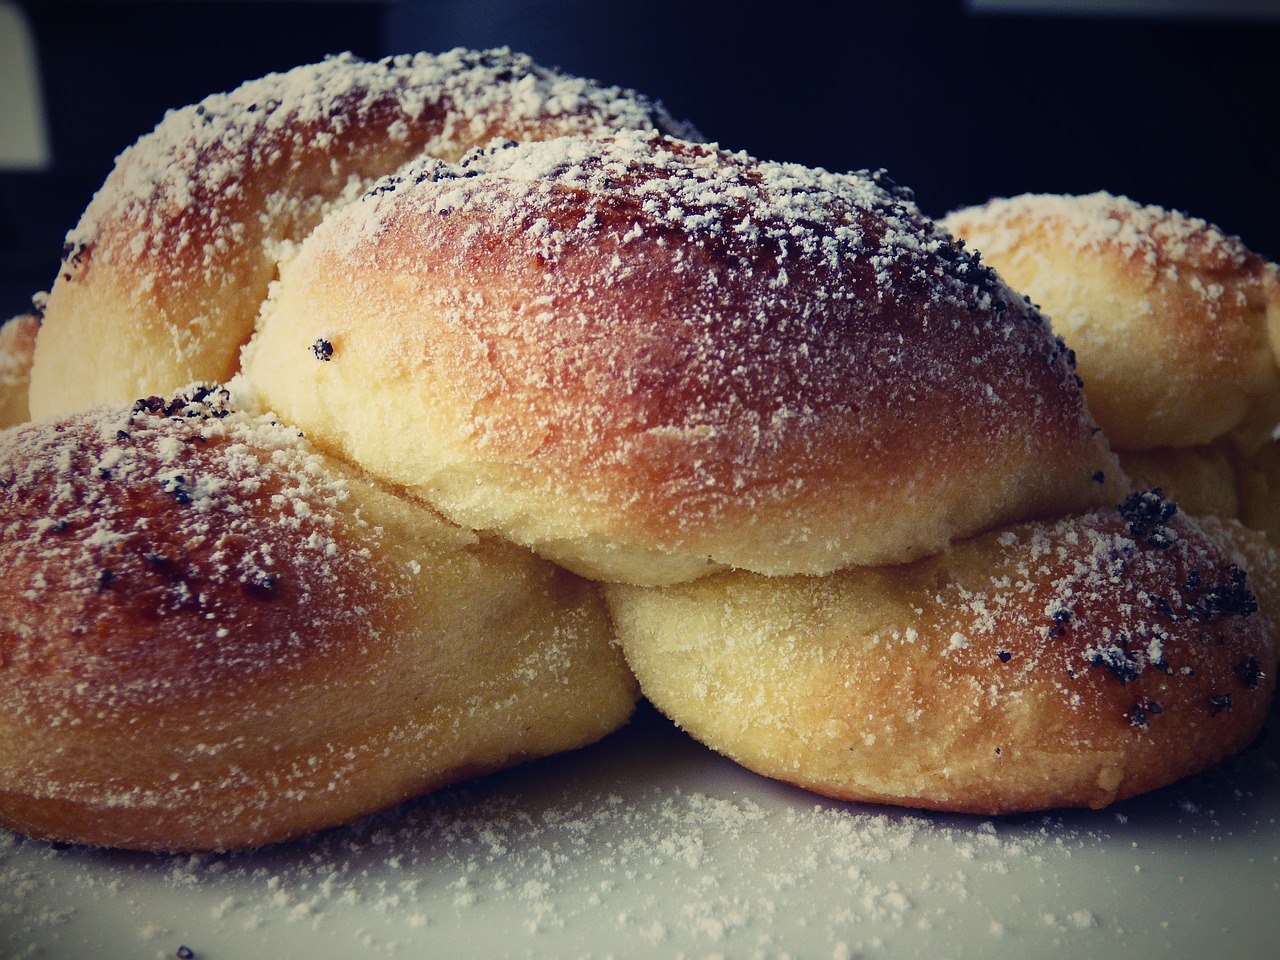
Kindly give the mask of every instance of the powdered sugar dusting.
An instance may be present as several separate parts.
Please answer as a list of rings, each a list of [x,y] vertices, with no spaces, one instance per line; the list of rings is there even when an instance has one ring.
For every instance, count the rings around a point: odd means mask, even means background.
[[[92,607],[106,624],[115,616],[97,604],[123,585],[142,619],[172,617],[193,633],[171,644],[154,641],[108,645],[73,696],[77,707],[167,700],[264,669],[283,669],[307,659],[299,631],[318,637],[328,619],[359,622],[367,615],[368,543],[377,541],[378,531],[366,525],[354,543],[350,532],[363,524],[339,508],[348,495],[345,479],[314,454],[296,430],[273,419],[230,410],[221,391],[167,404],[155,398],[129,408],[93,408],[52,430],[40,422],[4,433],[0,441],[0,497],[6,505],[2,535],[15,622],[5,653],[5,667],[27,674],[31,695],[58,698],[62,671],[81,669],[83,656],[31,632],[35,608],[54,618]],[[256,634],[254,607],[244,607],[243,596],[287,594],[295,617],[294,630]],[[5,697],[22,697],[26,682],[9,685]],[[231,631],[239,638],[234,644],[219,641]],[[149,672],[133,661],[148,658]]]
[[[12,389],[22,386],[29,380],[30,368],[35,334],[38,329],[39,321],[34,315],[25,314],[13,318],[0,324],[0,391]]]
[[[694,130],[673,120],[660,106],[632,91],[606,86],[537,66],[529,57],[503,49],[472,51],[459,48],[442,54],[401,55],[370,63],[348,53],[250,81],[228,93],[214,94],[193,105],[169,111],[158,128],[121,154],[113,175],[67,240],[72,252],[94,243],[105,217],[133,224],[139,244],[150,245],[149,228],[172,243],[170,219],[185,212],[211,218],[210,254],[223,242],[234,243],[243,225],[217,202],[225,193],[233,204],[247,176],[258,176],[303,150],[332,151],[334,164],[341,165],[352,148],[342,140],[354,128],[377,122],[388,145],[420,143],[425,151],[452,157],[472,143],[483,142],[492,126],[517,132],[522,126],[565,117],[564,132],[577,123],[597,124],[599,129],[623,126],[656,127],[696,137]]]
[[[1077,254],[1097,255],[1110,250],[1145,276],[1165,282],[1185,282],[1185,295],[1198,298],[1210,316],[1227,297],[1242,296],[1234,281],[1226,285],[1215,278],[1260,267],[1259,258],[1237,237],[1226,233],[1204,219],[1103,191],[1083,195],[1025,194],[1008,198],[995,198],[983,205],[956,210],[940,222],[961,236],[974,235],[981,252],[995,259],[1014,255],[1025,242],[1028,229],[1052,223],[1053,242]]]
[[[1264,750],[1248,754],[1234,767],[1109,812],[998,819],[942,817],[815,801],[799,792],[771,787],[703,752],[648,714],[620,740],[536,767],[435,795],[345,828],[279,847],[232,855],[145,857],[56,849],[0,833],[0,940],[14,956],[37,955],[40,944],[61,943],[60,957],[88,958],[105,937],[135,955],[171,958],[184,945],[197,956],[278,951],[322,957],[350,954],[396,957],[443,951],[455,956],[697,957],[786,956],[889,958],[976,955],[1009,958],[1052,952],[1073,960],[1115,952],[1145,960],[1209,938],[1229,936],[1241,957],[1265,957],[1251,949],[1276,933],[1270,913],[1259,908],[1275,893],[1277,767]]]
[[[894,269],[908,263],[931,276],[930,297],[951,297],[953,307],[992,311],[996,298],[1017,301],[990,272],[954,252],[946,235],[932,230],[906,191],[879,172],[836,173],[794,164],[758,161],[745,154],[689,145],[675,147],[650,131],[628,130],[602,140],[568,138],[471,151],[456,165],[424,158],[376,184],[338,242],[356,244],[378,235],[385,218],[402,215],[416,185],[439,184],[416,194],[441,217],[457,211],[491,218],[497,229],[510,229],[541,239],[540,254],[552,265],[566,249],[597,236],[622,202],[632,211],[632,230],[666,230],[696,246],[720,238],[741,237],[743,245],[722,244],[737,256],[741,270],[759,269],[762,258],[749,252],[754,245],[766,245],[777,259],[769,284],[783,291],[790,283],[789,267],[800,277],[818,266],[837,271],[847,259],[861,255],[877,272],[870,298],[877,303],[894,294]],[[562,199],[565,190],[588,197],[576,219],[568,219]],[[823,288],[822,296],[836,298],[836,288]]]
[[[237,370],[239,349],[248,340],[279,263],[331,211],[356,197],[373,181],[423,153],[453,158],[469,148],[503,138],[525,139],[605,133],[627,125],[697,136],[692,128],[674,121],[659,104],[631,91],[561,74],[505,49],[474,51],[458,49],[446,53],[406,55],[370,62],[346,54],[265,77],[167,114],[155,130],[124,151],[65,243],[63,266],[50,294],[42,352],[33,369],[33,409],[40,414],[71,411],[92,402],[171,392],[193,382],[226,382]],[[88,360],[78,357],[86,326],[101,344]]]
[[[670,581],[726,564],[771,573],[821,573],[852,563],[895,562],[928,552],[1006,512],[1024,518],[1028,499],[1058,506],[1093,504],[1112,461],[1086,412],[1070,357],[1038,312],[922,215],[908,193],[876,172],[841,173],[770,162],[649,132],[622,132],[606,137],[508,144],[471,152],[456,163],[422,160],[377,183],[365,197],[328,217],[285,270],[245,356],[245,374],[273,408],[310,426],[318,406],[334,443],[372,471],[421,491],[460,524],[492,530],[531,546],[589,577]],[[359,401],[390,411],[411,391],[438,410],[405,428],[433,432],[388,454],[349,417],[343,363],[387,373],[385,392],[361,375]],[[293,357],[332,329],[336,351],[319,390],[299,375]],[[1000,492],[976,499],[963,463],[1001,457],[1009,476]],[[925,468],[908,437],[932,437],[945,430],[951,439],[948,457]]]

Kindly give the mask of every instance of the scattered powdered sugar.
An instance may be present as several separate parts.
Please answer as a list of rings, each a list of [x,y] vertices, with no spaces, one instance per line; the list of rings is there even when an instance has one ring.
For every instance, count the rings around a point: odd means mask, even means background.
[[[1003,819],[939,816],[826,802],[752,777],[691,745],[647,713],[611,743],[428,797],[353,825],[288,844],[240,854],[157,857],[52,847],[0,832],[0,942],[14,957],[174,957],[182,945],[198,958],[259,953],[409,956],[436,949],[451,956],[702,957],[864,957],[1025,956],[1045,949],[1069,957],[1097,956],[1114,949],[1141,958],[1230,930],[1243,958],[1275,925],[1270,915],[1251,911],[1277,892],[1275,883],[1255,891],[1196,870],[1204,862],[1239,862],[1242,884],[1274,871],[1277,851],[1277,764],[1258,749],[1226,769],[1108,813],[1059,814]],[[1229,897],[1244,898],[1245,910],[1222,910]],[[1239,926],[1243,914],[1260,928],[1252,934]]]
[[[68,562],[66,587],[76,589],[84,576],[99,582],[112,545],[149,536],[154,522],[136,507],[142,490],[156,489],[181,508],[169,518],[185,525],[175,539],[198,543],[216,533],[205,516],[214,513],[233,519],[218,537],[262,541],[263,516],[251,514],[246,504],[269,488],[270,501],[279,509],[273,523],[294,529],[311,519],[318,535],[332,521],[331,511],[346,498],[345,479],[327,470],[296,430],[268,417],[256,417],[229,409],[224,392],[199,392],[195,399],[139,401],[132,409],[125,406],[93,408],[50,431],[39,422],[4,435],[0,485],[14,504],[46,504],[23,517],[13,510],[3,531],[9,546],[20,557],[46,553],[62,555]],[[323,538],[311,541],[325,553]]]
[[[296,430],[276,420],[231,410],[224,391],[199,391],[168,403],[158,399],[87,409],[54,427],[39,421],[4,433],[0,442],[0,547],[10,576],[5,588],[15,624],[4,666],[20,679],[5,690],[4,701],[21,715],[23,697],[36,696],[57,717],[64,695],[62,676],[88,670],[75,696],[109,710],[190,694],[252,669],[255,649],[263,666],[301,662],[331,622],[359,621],[367,611],[366,580],[374,576],[361,548],[377,540],[379,532],[341,507],[348,496],[348,478],[313,451]],[[62,634],[57,624],[88,618],[113,623],[127,616],[138,616],[136,631],[160,621],[181,624],[170,643],[157,640],[114,646],[94,656],[74,646],[75,629]],[[245,624],[261,616],[243,598],[278,599],[296,611],[291,630],[260,636]],[[33,627],[40,621],[52,624],[46,636]],[[237,642],[222,641],[232,630]]]
[[[1076,251],[1097,250],[1106,247],[1116,247],[1125,257],[1145,264],[1150,270],[1175,270],[1178,263],[1198,261],[1222,269],[1244,265],[1252,256],[1239,238],[1226,234],[1207,221],[1155,205],[1142,205],[1130,198],[1100,191],[1084,195],[1028,194],[1007,198],[996,198],[983,205],[955,211],[941,222],[954,225],[961,234],[976,228],[982,232],[982,250],[992,256],[1010,253],[1023,237],[1023,228],[1029,224],[1054,223],[1054,241]],[[1201,294],[1210,297],[1215,293],[1199,280]]]
[[[870,266],[874,281],[858,295],[883,303],[914,271],[926,276],[925,297],[952,300],[952,307],[995,313],[984,322],[1012,326],[1020,302],[994,274],[954,250],[947,235],[934,229],[914,204],[909,191],[896,185],[881,171],[840,173],[788,163],[762,161],[710,145],[678,143],[657,132],[633,129],[604,138],[563,138],[474,149],[455,164],[425,157],[377,183],[334,240],[349,246],[379,235],[387,221],[417,204],[439,216],[469,212],[502,230],[540,241],[541,256],[551,265],[565,252],[608,233],[611,225],[629,226],[635,236],[671,233],[669,242],[697,249],[710,243],[730,258],[728,277],[747,276],[776,260],[765,286],[785,303],[793,277],[812,282],[814,270],[839,271],[855,261]],[[822,285],[817,298],[837,299],[839,287]],[[623,247],[632,234],[621,235]]]
[[[828,571],[850,563],[900,561],[943,545],[975,501],[964,458],[1006,463],[1005,497],[990,496],[984,509],[1018,512],[1015,503],[1055,494],[1054,501],[1091,502],[1106,459],[1085,408],[1069,355],[1035,309],[925,218],[908,193],[879,172],[831,173],[635,130],[607,136],[492,145],[452,163],[432,158],[408,165],[323,221],[285,270],[244,357],[246,374],[272,408],[303,419],[311,412],[282,371],[320,329],[334,329],[335,361],[389,372],[384,385],[360,386],[360,402],[389,409],[413,390],[433,411],[405,428],[416,438],[388,458],[347,414],[356,404],[327,394],[338,444],[370,469],[427,494],[451,518],[534,546],[554,541],[557,558],[573,568],[570,543],[603,539],[624,558],[643,548],[648,566],[725,564],[771,573]],[[954,453],[926,468],[908,438],[945,434]],[[494,464],[483,490],[444,477],[478,470],[473,460]],[[536,478],[514,489],[492,478],[505,473]],[[604,569],[593,555],[574,569]]]
[[[1114,325],[1117,343],[1143,344],[1143,338],[1122,327],[1140,316],[1157,323],[1172,301],[1163,298],[1161,290],[1172,291],[1173,303],[1189,303],[1195,315],[1226,327],[1227,343],[1241,334],[1231,329],[1237,311],[1262,313],[1263,304],[1280,296],[1280,268],[1251,252],[1239,238],[1202,219],[1177,211],[1100,191],[1085,195],[1024,194],[954,211],[940,220],[942,226],[975,247],[993,263],[1029,287],[1026,291],[1049,311],[1082,357],[1098,348],[1091,340]],[[1091,315],[1089,287],[1100,267],[1103,278],[1118,270],[1134,279],[1119,282],[1124,291],[1109,309],[1115,316]],[[1072,265],[1084,272],[1067,286],[1054,287]],[[1169,336],[1191,336],[1200,321],[1181,321],[1193,331],[1170,330]],[[1107,282],[1098,286],[1098,296],[1117,297]]]
[[[607,86],[539,66],[527,56],[504,48],[475,52],[459,48],[440,54],[399,55],[374,62],[347,53],[247,82],[229,92],[210,95],[198,103],[168,112],[158,127],[122,153],[110,178],[67,241],[73,251],[94,243],[106,217],[142,226],[185,210],[211,219],[212,235],[234,242],[234,231],[244,225],[236,213],[236,199],[251,181],[305,150],[332,154],[335,165],[350,161],[349,154],[361,148],[358,140],[343,140],[371,123],[383,131],[379,139],[450,155],[485,137],[497,117],[505,130],[544,121],[566,133],[576,125],[573,117],[590,116],[601,130],[626,126],[653,127],[696,138],[696,131],[673,120],[662,107],[633,91]],[[145,233],[137,234],[140,243],[150,243]],[[153,225],[168,228],[165,219]]]
[[[24,314],[0,323],[0,389],[9,389],[25,384],[29,379],[35,335],[40,323],[35,314]]]

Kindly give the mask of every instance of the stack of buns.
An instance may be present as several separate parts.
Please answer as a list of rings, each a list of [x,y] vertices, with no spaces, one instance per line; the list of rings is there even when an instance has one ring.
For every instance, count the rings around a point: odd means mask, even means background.
[[[124,155],[74,231],[36,338],[26,401],[35,419],[0,434],[0,551],[12,571],[0,604],[0,822],[45,837],[149,849],[220,849],[261,844],[352,819],[443,783],[597,740],[625,722],[640,692],[693,736],[758,772],[841,798],[990,813],[1108,803],[1197,772],[1248,745],[1267,716],[1276,670],[1277,558],[1249,511],[1182,510],[1114,453],[1061,327],[880,173],[838,173],[761,160],[708,143],[645,97],[544,70],[504,50],[366,62],[344,57],[261,80],[174,114]],[[1244,410],[1222,429],[1259,437],[1280,380],[1270,350],[1239,364]]]

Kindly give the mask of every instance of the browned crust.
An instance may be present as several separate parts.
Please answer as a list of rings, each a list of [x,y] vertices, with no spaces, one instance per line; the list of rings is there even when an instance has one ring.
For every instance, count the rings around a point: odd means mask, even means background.
[[[0,585],[0,823],[56,839],[148,849],[219,849],[267,843],[344,822],[470,774],[591,742],[624,722],[635,701],[634,683],[614,648],[606,612],[595,588],[517,549],[463,532],[314,453],[291,428],[214,407],[157,400],[132,410],[105,408],[0,434],[0,564],[7,573]]]
[[[286,244],[304,238],[333,204],[422,153],[453,158],[496,137],[518,139],[600,132],[628,126],[693,131],[674,122],[659,105],[631,91],[603,86],[540,67],[527,57],[504,50],[454,51],[365,62],[348,54],[264,77],[169,114],[157,128],[125,152],[67,240],[63,268],[53,287],[34,373],[33,402],[37,415],[73,410],[89,402],[128,400],[150,393],[166,394],[196,381],[224,382],[232,376]]]
[[[1180,212],[1101,192],[1080,196],[1027,194],[953,212],[940,223],[979,251],[1014,287],[1040,304],[1077,354],[1092,408],[1117,451],[1198,445],[1234,432],[1251,450],[1273,427],[1280,398],[1280,380],[1273,343],[1280,313],[1280,269],[1207,221]]]
[[[909,200],[866,175],[837,176],[659,137],[621,135],[607,139],[518,145],[470,158],[460,167],[431,163],[387,181],[325,222],[290,266],[246,356],[246,376],[270,406],[370,468],[419,490],[464,524],[497,529],[593,576],[628,576],[577,555],[573,537],[650,550],[656,574],[666,553],[709,567],[724,563],[770,572],[823,572],[846,564],[907,560],[997,521],[1075,509],[1092,504],[1119,472],[1085,409],[1070,357],[1033,308],[932,228]],[[300,359],[320,339],[331,349],[330,363],[305,365]]]
[[[647,696],[696,737],[753,769],[832,797],[993,814],[1073,806],[1100,807],[1199,772],[1249,745],[1267,717],[1275,682],[1275,556],[1264,546],[1237,553],[1235,539],[1250,540],[1243,528],[1215,536],[1182,515],[1167,517],[1167,501],[1149,497],[1128,502],[1123,510],[993,532],[905,568],[848,571],[826,578],[775,580],[732,573],[664,592],[611,587],[610,600],[625,649]],[[1269,556],[1257,579],[1243,572]]]

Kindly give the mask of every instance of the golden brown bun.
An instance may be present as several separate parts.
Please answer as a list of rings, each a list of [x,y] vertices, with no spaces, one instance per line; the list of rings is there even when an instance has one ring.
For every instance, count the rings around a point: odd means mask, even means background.
[[[1253,457],[1238,465],[1239,477],[1240,510],[1239,517],[1246,525],[1266,532],[1273,544],[1280,545],[1280,442],[1272,440],[1262,446]]]
[[[0,325],[0,429],[24,422],[30,418],[28,398],[31,368],[37,334],[40,328],[40,318],[35,312],[17,316]]]
[[[1280,376],[1274,355],[1280,340],[1280,272],[1234,238],[1198,218],[1104,193],[1082,196],[1024,195],[954,212],[939,222],[974,249],[1014,287],[1040,305],[1077,357],[1091,409],[1117,451],[1196,446],[1232,432],[1251,454],[1280,419]]]
[[[1068,806],[1099,807],[1195,773],[1246,746],[1259,731],[1271,702],[1277,658],[1275,624],[1265,612],[1278,610],[1273,550],[1241,526],[1168,515],[1168,502],[1148,495],[1110,511],[993,531],[909,566],[851,570],[820,578],[768,578],[733,572],[662,590],[611,585],[607,593],[626,653],[648,698],[694,736],[752,769],[833,797],[994,814]]]
[[[202,401],[109,406],[0,433],[0,568],[0,824],[54,839],[141,849],[222,849],[263,844],[347,821],[443,784],[596,740],[626,721],[637,698],[596,588],[519,548],[457,529],[423,508],[316,453],[289,426],[229,410],[215,397]]]
[[[196,381],[224,382],[236,371],[239,348],[247,341],[279,259],[335,205],[360,193],[369,183],[423,153],[450,158],[495,138],[524,139],[609,131],[619,127],[662,128],[689,134],[659,107],[639,95],[550,71],[506,50],[455,51],[367,62],[345,55],[262,78],[167,115],[155,130],[126,150],[68,239],[63,269],[53,286],[33,371],[31,405],[34,416],[73,411],[93,402],[169,393]]]
[[[244,378],[266,407],[372,471],[420,494],[461,525],[496,531],[588,577],[647,584],[681,581],[730,565],[769,574],[822,573],[848,565],[910,560],[993,524],[1080,509],[1113,500],[1121,482],[1117,465],[1086,411],[1070,358],[1035,310],[936,231],[907,197],[865,174],[836,175],[650,134],[510,145],[472,154],[459,165],[430,160],[407,169],[326,218],[286,265],[244,359]]]

